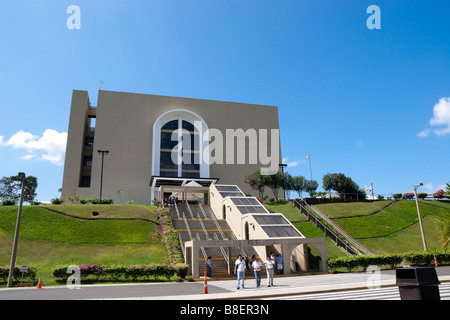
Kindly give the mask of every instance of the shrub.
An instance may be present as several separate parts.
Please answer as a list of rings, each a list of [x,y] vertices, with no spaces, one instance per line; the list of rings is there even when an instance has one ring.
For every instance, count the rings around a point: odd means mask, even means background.
[[[331,259],[328,259],[327,263],[330,270],[335,270],[341,268],[345,268],[349,271],[359,267],[366,269],[369,265],[388,266],[392,269],[401,264],[418,265],[429,265],[434,263],[434,254],[431,252],[424,251],[422,252],[411,252],[403,254],[370,255],[351,256]],[[450,253],[441,252],[437,252],[436,255],[437,264],[450,263]]]
[[[418,193],[418,198],[421,199],[425,199],[426,198],[428,194],[426,193]]]
[[[403,196],[404,199],[410,199],[414,198],[414,193],[404,193]]]
[[[23,274],[23,278],[25,279],[29,279],[33,281],[36,279],[36,275],[38,270],[38,267],[34,265],[29,265],[28,267],[28,271]],[[0,281],[6,283],[8,279],[10,267],[8,266],[0,266]],[[18,266],[15,266],[13,276],[14,281],[16,282],[20,282],[22,275]]]
[[[51,198],[51,203],[55,205],[62,205],[60,204],[64,203],[65,199],[61,198],[53,198],[52,200]]]
[[[435,198],[440,199],[444,197],[445,192],[441,189],[432,194],[433,198]]]
[[[17,199],[5,199],[1,201],[1,205],[4,206],[13,206],[17,204]]]
[[[186,277],[188,270],[188,266],[184,264],[171,265],[163,264],[132,266],[104,266],[96,264],[86,266],[79,265],[81,279],[86,280],[86,279],[103,280],[116,281],[120,279],[132,281],[143,280],[152,280],[156,281],[161,277],[165,277],[168,281],[176,274],[182,278]],[[67,273],[68,266],[63,265],[52,268],[52,275],[60,281],[65,281],[72,275]]]
[[[396,193],[394,194],[393,195],[394,199],[398,200],[402,198],[402,194],[400,193]]]
[[[113,199],[105,198],[100,198],[102,199],[96,198],[89,198],[86,200],[88,203],[95,204],[113,204]]]
[[[170,262],[174,264],[181,263],[183,262],[181,253],[181,249],[179,241],[178,233],[173,227],[172,222],[170,218],[169,209],[165,208],[157,208],[156,210],[162,230],[162,236],[164,239],[169,255]]]

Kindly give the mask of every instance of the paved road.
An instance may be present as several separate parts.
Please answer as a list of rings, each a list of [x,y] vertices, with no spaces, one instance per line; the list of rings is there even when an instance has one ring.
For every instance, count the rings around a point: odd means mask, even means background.
[[[78,300],[82,299],[133,300],[176,300],[180,301],[187,300],[193,301],[198,300],[215,300],[280,298],[299,295],[336,292],[336,297],[344,297],[344,293],[338,293],[342,291],[365,289],[374,285],[382,288],[391,287],[397,288],[395,284],[395,271],[381,271],[375,275],[363,272],[357,273],[348,273],[313,275],[305,276],[275,277],[275,286],[268,288],[263,278],[261,287],[256,288],[254,279],[246,279],[246,289],[236,290],[236,280],[230,280],[208,281],[208,294],[203,294],[203,282],[180,283],[133,284],[119,285],[82,285],[80,289],[69,289],[65,286],[53,287],[45,287],[45,281],[42,291],[34,288],[22,288],[0,289],[0,300]],[[437,272],[440,280],[443,284],[450,281],[450,267],[438,267]]]
[[[385,287],[369,289],[364,289],[317,293],[311,294],[306,294],[287,296],[283,296],[263,298],[265,300],[400,300],[400,294],[397,286],[388,286],[390,287]],[[450,300],[450,282],[444,282],[439,286],[440,300]]]

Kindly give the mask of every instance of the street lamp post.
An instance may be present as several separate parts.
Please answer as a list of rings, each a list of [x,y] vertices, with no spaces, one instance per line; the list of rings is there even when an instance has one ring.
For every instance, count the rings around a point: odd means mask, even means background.
[[[13,279],[16,257],[18,240],[20,225],[21,216],[22,210],[23,196],[26,177],[25,173],[19,171],[18,175],[21,179],[21,191],[19,203],[18,213],[16,223],[15,234],[13,244],[12,254],[11,259],[8,279],[7,286],[9,288],[13,286]]]
[[[310,179],[312,182],[312,175],[311,160],[312,156],[311,155],[307,155],[306,158],[309,159],[310,173]]]
[[[422,238],[423,242],[424,250],[427,251],[427,245],[424,233],[420,211],[418,199],[417,190],[418,187],[423,185],[423,183],[418,183],[420,184],[414,185],[414,191],[416,204],[418,215],[419,222],[421,233]]]
[[[103,171],[104,157],[106,153],[106,156],[109,152],[109,150],[98,150],[98,153],[102,155],[101,173],[100,190],[100,201],[102,198],[102,192],[103,176]]]

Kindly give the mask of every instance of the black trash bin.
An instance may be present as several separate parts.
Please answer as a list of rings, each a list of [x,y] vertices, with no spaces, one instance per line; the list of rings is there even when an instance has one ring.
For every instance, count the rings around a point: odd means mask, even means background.
[[[436,271],[434,267],[412,267],[408,268],[402,268],[396,269],[396,283],[399,289],[401,300],[440,300],[439,286],[440,282],[439,282]]]

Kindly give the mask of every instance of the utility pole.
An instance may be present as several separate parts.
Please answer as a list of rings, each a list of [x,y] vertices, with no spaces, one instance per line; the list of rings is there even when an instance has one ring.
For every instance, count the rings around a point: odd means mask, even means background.
[[[98,150],[98,153],[102,155],[101,172],[100,190],[100,201],[102,198],[102,191],[103,177],[103,173],[104,157],[106,153],[106,156],[109,152],[109,150]]]
[[[310,179],[312,182],[312,175],[311,160],[312,156],[311,155],[307,155],[306,158],[309,159],[310,173]]]
[[[428,250],[423,227],[422,222],[419,205],[418,198],[417,189],[418,187],[423,185],[423,183],[418,183],[420,184],[414,185],[414,191],[416,204],[418,215],[419,222],[424,249],[426,251]]]
[[[19,171],[18,175],[21,179],[21,191],[19,205],[17,218],[16,223],[15,234],[13,244],[12,254],[11,259],[8,279],[7,286],[9,288],[13,286],[13,279],[16,257],[17,249],[20,224],[22,210],[23,196],[26,177],[25,173]]]

